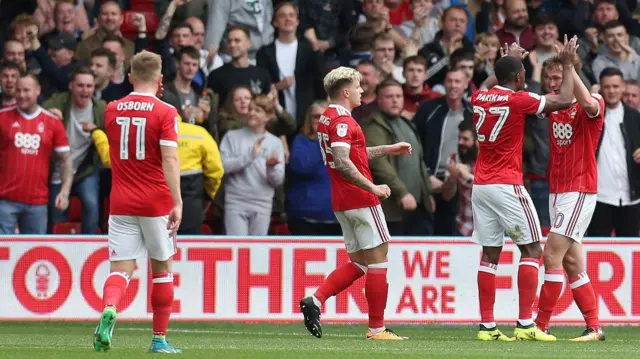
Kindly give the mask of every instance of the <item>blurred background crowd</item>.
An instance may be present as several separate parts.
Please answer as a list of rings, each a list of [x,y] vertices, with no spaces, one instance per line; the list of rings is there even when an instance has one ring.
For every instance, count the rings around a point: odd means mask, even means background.
[[[275,235],[341,235],[340,228],[331,209],[330,185],[316,136],[316,124],[327,104],[322,82],[327,71],[338,66],[352,66],[362,73],[362,105],[352,111],[371,147],[405,141],[414,147],[414,156],[376,159],[370,163],[375,182],[388,184],[393,194],[382,205],[392,235],[470,235],[473,229],[471,202],[473,173],[478,147],[469,99],[492,72],[501,44],[516,42],[531,53],[525,63],[528,91],[544,94],[552,90],[541,66],[564,35],[579,35],[582,64],[579,74],[589,89],[602,94],[606,102],[605,128],[598,150],[598,205],[587,234],[597,236],[638,236],[640,220],[640,31],[638,0],[129,0],[4,0],[0,2],[1,106],[7,108],[16,105],[16,81],[21,73],[33,73],[43,88],[37,102],[63,120],[72,151],[74,176],[69,207],[64,210],[53,206],[61,185],[55,163],[49,170],[49,204],[23,202],[27,210],[11,212],[19,203],[0,197],[1,216],[22,216],[31,207],[48,207],[46,218],[30,216],[30,221],[47,221],[47,233],[106,233],[111,170],[101,160],[97,133],[102,125],[105,103],[125,97],[132,89],[127,77],[130,57],[146,48],[160,54],[163,60],[164,101],[176,107],[180,115],[180,152],[184,206],[182,234]],[[525,180],[544,228],[549,229],[548,192],[549,132],[548,119],[529,118],[524,149]],[[30,177],[29,168],[16,176]],[[12,170],[0,163],[0,172]],[[0,152],[14,143],[3,143]]]

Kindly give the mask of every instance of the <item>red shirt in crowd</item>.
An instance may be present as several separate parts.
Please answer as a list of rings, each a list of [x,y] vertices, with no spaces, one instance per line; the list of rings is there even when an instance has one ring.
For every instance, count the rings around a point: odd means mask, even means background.
[[[53,152],[62,152],[71,151],[64,126],[61,120],[51,113],[39,107],[35,113],[29,115],[24,113],[15,106],[0,110],[0,184],[0,198],[6,200],[32,205],[47,205],[49,195],[49,185],[50,163]]]

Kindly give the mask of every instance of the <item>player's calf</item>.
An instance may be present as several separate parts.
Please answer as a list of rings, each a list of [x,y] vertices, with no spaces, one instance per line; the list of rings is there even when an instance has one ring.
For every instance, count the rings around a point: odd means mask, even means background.
[[[536,297],[538,284],[539,260],[542,250],[538,241],[524,245],[520,245],[521,255],[518,273],[519,310],[517,326],[521,328],[528,328],[533,324],[532,311],[532,307]]]
[[[562,267],[563,259],[565,255],[573,243],[573,239],[554,233],[550,233],[546,244],[544,250],[543,258],[545,266],[545,273],[544,282],[541,289],[538,310],[538,314],[535,322],[540,329],[544,331],[548,330],[553,310],[562,291],[564,284],[564,271]]]

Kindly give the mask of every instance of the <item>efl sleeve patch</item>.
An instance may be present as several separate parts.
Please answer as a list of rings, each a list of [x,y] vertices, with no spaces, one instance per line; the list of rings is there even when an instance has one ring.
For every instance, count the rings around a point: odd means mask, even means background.
[[[340,137],[345,137],[347,134],[348,129],[348,125],[346,124],[338,124],[336,125],[337,135]]]

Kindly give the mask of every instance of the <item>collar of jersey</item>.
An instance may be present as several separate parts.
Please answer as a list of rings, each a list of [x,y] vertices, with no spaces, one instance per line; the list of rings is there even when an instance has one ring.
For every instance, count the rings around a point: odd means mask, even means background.
[[[351,114],[352,113],[343,106],[338,104],[337,104],[331,104],[327,107],[337,108],[341,108],[345,110],[350,116]]]
[[[512,90],[499,85],[497,85],[493,87],[495,88],[508,91],[514,92],[516,92]]]

